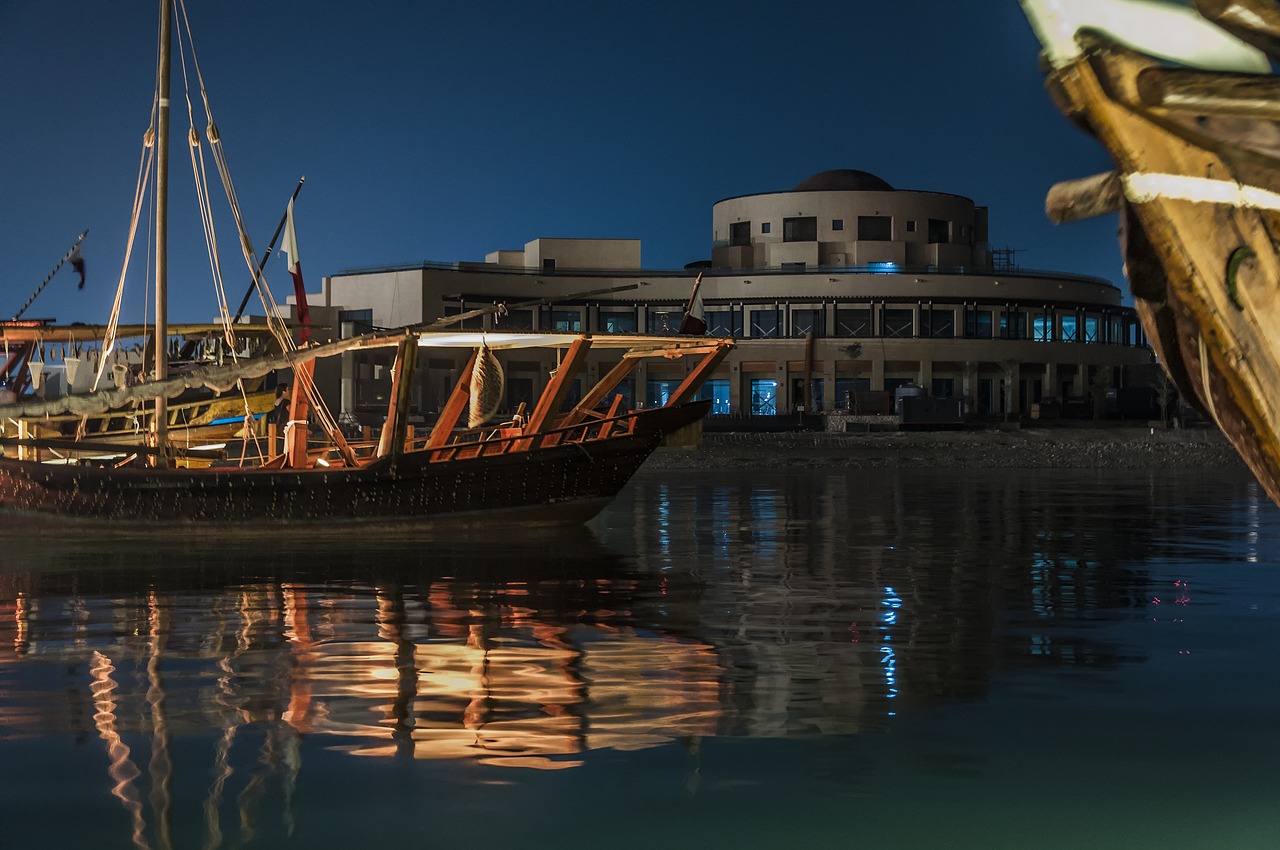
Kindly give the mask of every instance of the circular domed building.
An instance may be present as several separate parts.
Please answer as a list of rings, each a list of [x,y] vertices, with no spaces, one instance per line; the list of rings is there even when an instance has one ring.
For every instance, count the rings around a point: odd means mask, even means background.
[[[510,304],[534,298],[557,302],[484,320],[484,328],[607,333],[676,333],[696,275],[703,274],[700,292],[709,334],[734,337],[739,343],[705,387],[720,415],[753,416],[889,412],[898,390],[943,401],[973,417],[1028,413],[1056,408],[1089,416],[1109,390],[1118,401],[1131,384],[1148,379],[1153,359],[1133,309],[1122,304],[1120,289],[1106,280],[1063,273],[1021,270],[989,246],[987,209],[960,195],[899,189],[865,171],[843,169],[816,173],[791,189],[726,198],[713,205],[711,258],[682,269],[643,269],[639,239],[534,239],[522,249],[495,251],[482,263],[434,263],[342,273],[324,281],[335,327],[347,319],[385,327],[415,323],[501,301]],[[622,392],[641,404],[661,404],[683,379],[679,365],[643,364]],[[546,379],[546,364],[517,360],[509,366],[507,409],[536,394]],[[461,364],[434,357],[424,372],[420,406],[428,410],[451,385]],[[378,394],[353,377],[346,399]],[[349,367],[350,376],[385,373],[374,362]],[[588,364],[588,380],[612,366],[602,356]]]

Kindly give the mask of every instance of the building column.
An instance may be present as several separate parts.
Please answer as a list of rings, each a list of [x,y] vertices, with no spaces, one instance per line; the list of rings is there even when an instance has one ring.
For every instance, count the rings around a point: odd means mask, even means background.
[[[933,364],[932,360],[924,359],[919,362],[918,379],[917,383],[932,395]]]
[[[635,400],[637,403],[636,407],[650,407],[650,399],[648,398],[647,375],[647,365],[642,359],[637,365],[633,373],[632,372],[635,383]]]
[[[1060,388],[1058,384],[1058,370],[1056,362],[1051,360],[1045,364],[1044,386],[1044,390],[1041,397],[1051,399],[1060,400]]]
[[[743,377],[739,363],[730,363],[729,368],[729,399],[731,415],[745,416],[747,412],[744,403]]]
[[[884,391],[885,369],[885,363],[883,359],[872,357],[871,363],[870,389],[873,391]]]
[[[823,360],[823,369],[821,375],[824,389],[823,412],[831,413],[835,410],[836,362],[835,352],[827,352]]]

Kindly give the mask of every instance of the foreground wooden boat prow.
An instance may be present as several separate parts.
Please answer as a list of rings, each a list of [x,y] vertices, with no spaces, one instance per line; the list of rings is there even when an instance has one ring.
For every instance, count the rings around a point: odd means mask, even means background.
[[[1280,5],[1270,0],[1197,0],[1194,8],[1145,0],[1096,0],[1075,4],[1061,0],[1023,0],[1023,6],[1046,48],[1049,88],[1061,110],[1104,144],[1117,164],[1115,175],[1056,186],[1049,203],[1051,218],[1071,219],[1077,207],[1096,213],[1119,208],[1126,270],[1139,315],[1161,361],[1184,398],[1217,423],[1272,498],[1280,505],[1280,250],[1280,128],[1280,84],[1270,75],[1268,57],[1280,57]]]

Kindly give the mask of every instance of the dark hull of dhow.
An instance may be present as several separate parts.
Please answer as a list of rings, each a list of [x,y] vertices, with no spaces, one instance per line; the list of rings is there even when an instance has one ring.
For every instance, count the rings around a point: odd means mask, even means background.
[[[709,403],[697,403],[637,412],[635,429],[617,436],[475,457],[432,461],[432,452],[416,452],[382,459],[362,468],[262,469],[217,468],[164,470],[44,464],[0,458],[0,510],[20,520],[24,527],[75,524],[99,525],[103,530],[173,532],[180,529],[227,526],[250,529],[302,525],[350,530],[353,524],[485,526],[504,518],[526,524],[545,525],[583,523],[605,507],[667,435],[705,416]]]

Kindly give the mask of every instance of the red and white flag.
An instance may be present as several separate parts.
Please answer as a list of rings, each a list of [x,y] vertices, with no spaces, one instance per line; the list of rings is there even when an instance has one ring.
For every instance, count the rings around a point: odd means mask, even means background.
[[[682,320],[679,332],[682,335],[705,335],[707,331],[704,308],[700,292],[700,286],[702,278],[701,272],[696,280]]]
[[[289,272],[293,281],[296,303],[296,312],[300,326],[299,343],[304,344],[310,339],[310,318],[301,269],[293,213],[293,200],[291,199],[287,208],[286,223],[282,244],[282,248],[287,258]]]

